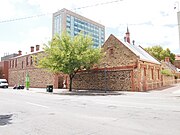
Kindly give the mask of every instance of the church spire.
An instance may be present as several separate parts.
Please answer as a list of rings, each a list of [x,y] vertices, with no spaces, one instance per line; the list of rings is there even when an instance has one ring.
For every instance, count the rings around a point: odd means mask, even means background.
[[[129,33],[129,30],[127,25],[127,32],[125,33]]]
[[[126,39],[126,43],[127,41],[130,45],[130,35],[129,30],[127,25]]]

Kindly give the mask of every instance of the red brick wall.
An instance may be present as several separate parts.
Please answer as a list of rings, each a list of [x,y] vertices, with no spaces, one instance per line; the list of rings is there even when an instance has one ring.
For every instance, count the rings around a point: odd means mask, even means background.
[[[139,80],[138,78],[139,84],[139,91],[145,91],[153,89],[160,87],[161,87],[161,65],[156,64],[148,62],[142,61],[140,61],[138,62],[139,66],[138,65],[139,73]]]
[[[0,63],[0,67],[2,71],[1,75],[2,77],[3,78],[7,80],[8,82],[8,68],[9,70],[8,65],[8,61],[1,61]]]
[[[26,55],[24,56],[19,56],[12,59],[10,59],[11,65],[10,63],[9,70],[9,85],[11,86],[15,86],[13,85],[18,84],[25,85],[25,82],[26,74],[29,73],[30,81],[30,87],[40,87],[44,88],[48,85],[46,84],[53,84],[56,89],[57,85],[55,81],[54,82],[55,76],[53,74],[43,69],[40,69],[35,66],[35,62],[34,60],[32,64],[31,61],[31,55]],[[17,59],[17,63],[16,65],[16,61]],[[14,65],[13,63],[14,60]]]

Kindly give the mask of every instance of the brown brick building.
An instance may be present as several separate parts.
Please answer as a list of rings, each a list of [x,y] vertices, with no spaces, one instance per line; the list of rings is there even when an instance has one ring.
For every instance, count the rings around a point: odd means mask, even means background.
[[[174,64],[176,67],[180,69],[180,55],[175,55],[175,59]]]
[[[140,91],[144,91],[156,88],[162,86],[162,79],[160,71],[161,71],[161,63],[154,58],[143,49],[142,47],[133,45],[127,42],[130,42],[129,31],[127,31],[126,36],[126,42],[118,40],[115,36],[111,35],[109,37],[106,41],[102,47],[104,52],[105,52],[105,55],[100,64],[95,68],[90,71],[86,72],[80,72],[76,75],[73,83],[73,87],[77,89],[93,89],[100,90],[98,89],[105,90],[103,89],[113,90],[117,90]]]
[[[8,82],[9,68],[9,59],[17,56],[17,54],[13,53],[15,54],[9,54],[11,55],[8,54],[2,57],[1,56],[0,67],[0,78],[6,79]]]
[[[38,62],[38,60],[33,59],[33,56],[38,54],[39,53],[44,53],[44,52],[40,50],[40,46],[38,45],[37,44],[35,49],[33,46],[31,46],[30,51],[30,53],[25,55],[22,55],[21,51],[19,51],[19,56],[12,58],[9,61],[9,84],[10,86],[19,85],[25,85],[25,81],[26,75],[28,72],[30,79],[30,87],[39,88],[44,88],[48,85],[46,84],[51,84],[55,87],[53,88],[62,88],[63,86],[63,80],[67,78],[66,77],[60,74],[58,75],[53,74],[49,72],[44,69],[40,69],[36,66]]]
[[[8,69],[9,69],[8,66],[8,61],[1,61],[0,64],[0,76],[1,80],[2,78],[7,80],[8,82],[8,72],[9,74]]]
[[[125,36],[125,41],[121,41],[111,34],[102,47],[102,49],[105,54],[100,63],[94,66],[94,68],[88,71],[84,71],[78,72],[75,76],[73,80],[73,89],[78,89],[101,90],[117,90],[140,91],[145,91],[153,89],[174,83],[174,76],[165,76],[161,74],[162,67],[161,63],[144,50],[141,46],[137,46],[133,44],[130,44],[130,34],[127,28],[126,38]],[[39,53],[45,53],[39,50],[39,45],[36,45],[36,49],[33,47],[31,47],[31,52],[28,54],[22,56],[20,51],[18,56],[9,60],[9,83],[11,87],[16,84],[20,84],[25,85],[25,79],[27,72],[30,77],[30,87],[39,87],[43,88],[47,86],[47,84],[53,84],[54,88],[63,88],[63,84],[64,80],[68,85],[68,78],[66,75],[60,74],[57,75],[50,73],[44,69],[40,69],[35,66],[38,64],[38,60],[33,59],[33,55],[37,55]]]

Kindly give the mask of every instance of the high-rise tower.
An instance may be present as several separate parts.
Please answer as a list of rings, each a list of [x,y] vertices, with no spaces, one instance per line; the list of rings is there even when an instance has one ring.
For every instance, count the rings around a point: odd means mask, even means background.
[[[105,27],[102,25],[96,22],[82,16],[66,9],[63,9],[53,14],[52,33],[53,37],[55,33],[61,34],[63,31],[67,31],[72,37],[76,36],[79,32],[83,31],[85,35],[91,35],[94,43],[94,47],[98,47],[102,45],[104,43],[105,39]]]

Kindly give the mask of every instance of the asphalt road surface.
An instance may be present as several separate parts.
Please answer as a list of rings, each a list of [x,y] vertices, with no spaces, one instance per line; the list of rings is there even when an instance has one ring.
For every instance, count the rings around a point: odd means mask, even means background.
[[[122,95],[95,96],[61,95],[48,93],[22,90],[0,89],[0,135],[180,135],[180,86],[178,85],[165,90],[146,92],[122,92]]]

